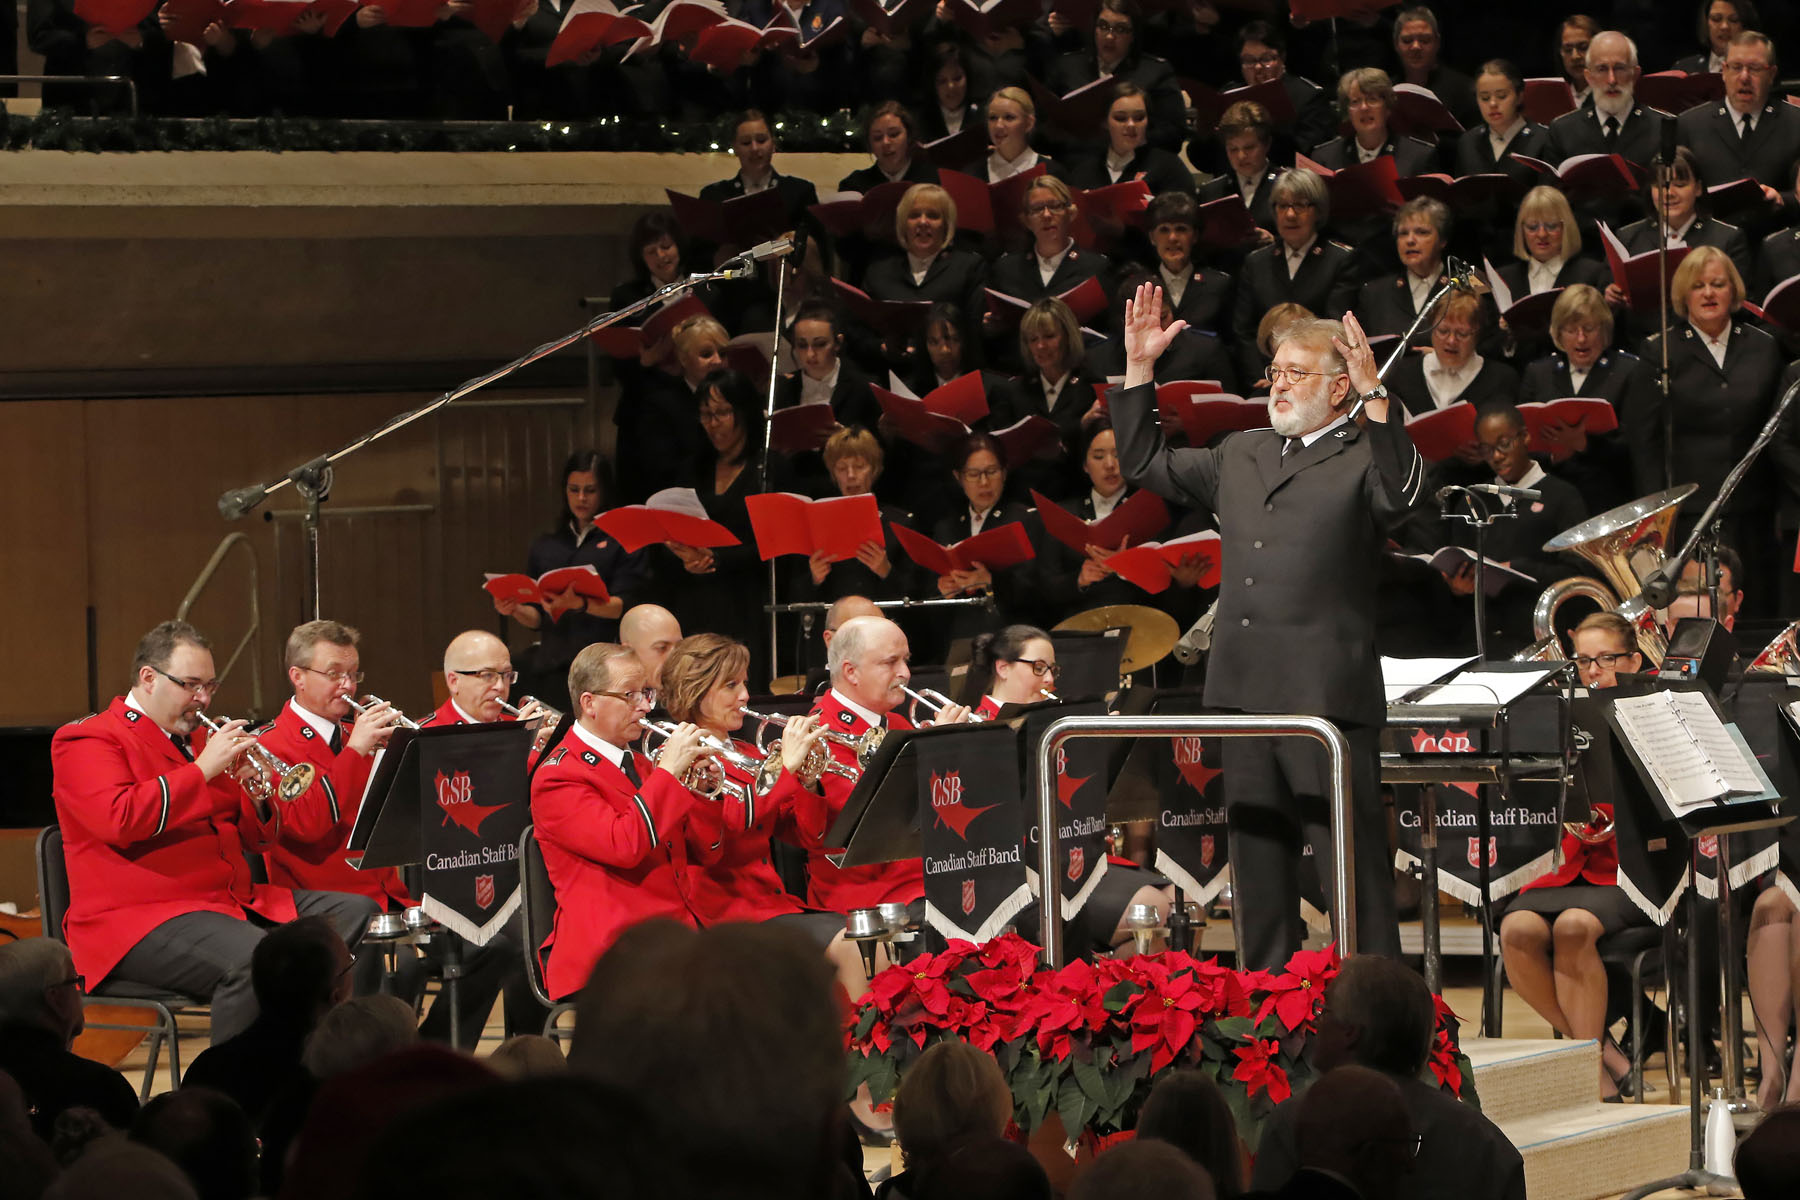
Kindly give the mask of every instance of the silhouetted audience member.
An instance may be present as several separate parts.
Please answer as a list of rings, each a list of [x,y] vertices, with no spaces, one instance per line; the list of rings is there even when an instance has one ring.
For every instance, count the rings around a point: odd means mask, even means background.
[[[199,1200],[196,1189],[179,1167],[161,1153],[114,1135],[96,1144],[79,1161],[65,1171],[42,1194],[44,1200],[150,1200]]]
[[[912,1191],[917,1200],[1050,1200],[1054,1193],[1044,1168],[1024,1146],[1001,1137],[978,1137],[965,1141],[918,1173],[918,1180]]]
[[[164,1155],[184,1172],[202,1200],[245,1200],[258,1191],[257,1161],[258,1143],[251,1122],[239,1105],[227,1095],[206,1087],[185,1086],[153,1098],[143,1109],[129,1131],[130,1140]]]
[[[1745,1200],[1786,1200],[1800,1193],[1800,1104],[1786,1104],[1769,1112],[1751,1131],[1737,1148],[1734,1161],[1734,1172]]]
[[[1219,1200],[1234,1200],[1244,1192],[1243,1150],[1232,1113],[1221,1090],[1210,1076],[1198,1070],[1180,1070],[1167,1075],[1154,1086],[1139,1115],[1136,1127],[1138,1140],[1158,1140],[1174,1145],[1208,1171]]]
[[[593,1080],[569,1075],[493,1084],[418,1107],[395,1120],[383,1138],[398,1149],[374,1156],[349,1193],[360,1200],[390,1200],[398,1196],[429,1197],[433,1200],[490,1200],[498,1196],[568,1200],[661,1200],[688,1195],[670,1185],[667,1159],[653,1132],[648,1107]]]
[[[1160,1200],[1214,1200],[1215,1190],[1206,1170],[1179,1148],[1159,1140],[1138,1140],[1116,1147],[1101,1154],[1085,1172],[1081,1174],[1067,1194],[1068,1200],[1144,1200],[1147,1196]]]
[[[727,924],[696,931],[661,920],[633,926],[598,960],[578,1003],[571,1067],[632,1097],[657,1118],[668,1171],[686,1174],[689,1190],[712,1196],[789,1198],[830,1195],[839,1182],[845,1068],[840,1021],[831,967],[805,935],[770,925]]]
[[[259,1124],[277,1095],[301,1074],[301,1052],[307,1036],[325,1013],[350,997],[353,959],[341,936],[321,917],[305,917],[275,929],[257,944],[251,959],[252,984],[259,1008],[259,1017],[242,1033],[200,1053],[183,1077],[186,1084],[213,1088],[233,1098],[253,1120]]]
[[[943,1041],[928,1048],[908,1070],[899,1087],[894,1100],[894,1128],[901,1147],[904,1170],[886,1180],[876,1192],[877,1200],[918,1196],[919,1175],[968,1139],[1000,1136],[1012,1113],[1012,1098],[1006,1079],[994,1057],[962,1041]]]
[[[37,1136],[49,1143],[59,1114],[69,1108],[82,1105],[96,1110],[114,1129],[127,1127],[138,1112],[138,1102],[132,1086],[115,1070],[72,1053],[69,1046],[84,1027],[82,1004],[83,981],[76,975],[68,946],[51,938],[28,938],[0,945],[0,1069],[11,1075],[22,1093]]]
[[[1398,1084],[1382,1072],[1350,1064],[1327,1073],[1298,1101],[1295,1119],[1299,1168],[1275,1194],[1286,1200],[1338,1197],[1383,1200],[1394,1197],[1413,1166],[1415,1142]]]
[[[37,1200],[58,1174],[58,1166],[49,1149],[33,1130],[24,1094],[15,1080],[7,1073],[0,1071],[0,1163],[6,1164],[7,1194],[22,1200]]]
[[[568,1071],[567,1059],[556,1041],[539,1034],[521,1034],[507,1039],[497,1046],[487,1060],[490,1066],[508,1079],[519,1080],[560,1075]]]

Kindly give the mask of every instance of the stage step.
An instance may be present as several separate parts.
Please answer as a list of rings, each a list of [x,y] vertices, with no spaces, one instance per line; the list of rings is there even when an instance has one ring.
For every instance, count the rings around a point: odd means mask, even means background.
[[[1686,1168],[1688,1152],[1688,1110],[1663,1103],[1603,1104],[1597,1099],[1598,1043],[1532,1039],[1486,1039],[1470,1037],[1462,1042],[1474,1068],[1484,1112],[1522,1152],[1529,1200],[1588,1200],[1617,1195],[1645,1182],[1672,1175]],[[1652,1098],[1666,1101],[1667,1090],[1659,1090]]]

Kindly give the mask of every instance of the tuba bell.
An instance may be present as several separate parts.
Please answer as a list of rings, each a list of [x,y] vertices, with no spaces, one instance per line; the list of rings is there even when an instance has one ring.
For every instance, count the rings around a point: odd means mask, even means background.
[[[1756,657],[1746,668],[1746,674],[1777,675],[1792,678],[1800,675],[1800,620],[1796,620],[1780,632]]]
[[[1629,620],[1637,632],[1638,647],[1650,663],[1660,666],[1667,648],[1666,636],[1658,623],[1655,611],[1637,599],[1645,579],[1663,564],[1667,556],[1678,505],[1697,490],[1696,484],[1684,484],[1615,508],[1570,528],[1542,546],[1546,553],[1575,552],[1598,568],[1606,584],[1578,577],[1555,582],[1540,595],[1534,613],[1533,637],[1540,639],[1555,637],[1554,614],[1561,604],[1578,595],[1589,597]]]

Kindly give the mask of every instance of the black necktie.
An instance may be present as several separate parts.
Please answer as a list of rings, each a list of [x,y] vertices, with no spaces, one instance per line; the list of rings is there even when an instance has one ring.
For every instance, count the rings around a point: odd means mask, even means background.
[[[169,738],[183,758],[190,762],[195,761],[195,757],[185,736],[177,734],[168,734]]]
[[[1607,116],[1603,128],[1605,142],[1609,150],[1616,147],[1620,126],[1618,120],[1611,116]]]
[[[634,763],[632,753],[628,750],[622,754],[620,765],[624,773],[635,787],[641,788],[642,782]]]
[[[1742,114],[1739,118],[1739,130],[1740,140],[1747,140],[1753,130],[1750,114]]]
[[[328,745],[334,755],[342,751],[343,744],[343,738],[341,726],[334,725],[328,740]]]

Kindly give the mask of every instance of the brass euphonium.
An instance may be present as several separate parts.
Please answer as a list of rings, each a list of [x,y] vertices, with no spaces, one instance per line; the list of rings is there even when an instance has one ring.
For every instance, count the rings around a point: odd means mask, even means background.
[[[1613,815],[1594,804],[1590,809],[1588,818],[1585,822],[1577,821],[1564,821],[1565,831],[1584,843],[1592,845],[1602,844],[1613,839],[1615,835]]]
[[[1673,523],[1680,503],[1697,490],[1697,485],[1685,484],[1609,510],[1565,531],[1542,547],[1546,553],[1575,552],[1596,566],[1610,587],[1601,587],[1594,580],[1577,577],[1551,584],[1540,596],[1534,614],[1534,638],[1555,637],[1554,613],[1563,602],[1576,595],[1585,595],[1630,621],[1637,632],[1638,647],[1650,663],[1660,666],[1668,645],[1653,611],[1637,599],[1645,579],[1661,566],[1667,556]]]
[[[1790,677],[1800,676],[1800,620],[1796,620],[1780,632],[1756,657],[1746,668],[1746,674],[1775,675]]]
[[[246,792],[259,803],[265,803],[274,795],[285,801],[295,801],[312,786],[318,772],[312,764],[289,764],[253,740],[244,751],[258,771],[242,783]],[[203,711],[195,714],[199,721],[216,734],[223,726]]]

